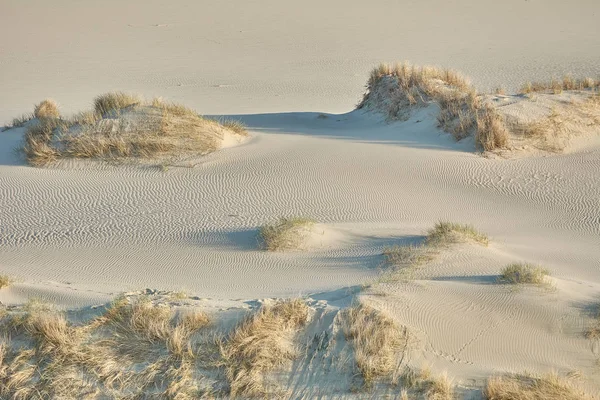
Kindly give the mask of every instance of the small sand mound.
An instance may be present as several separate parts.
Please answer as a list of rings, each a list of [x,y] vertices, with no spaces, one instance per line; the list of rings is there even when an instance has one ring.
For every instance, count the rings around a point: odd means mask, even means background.
[[[40,119],[27,129],[23,148],[28,162],[33,165],[43,165],[62,158],[109,159],[152,159],[190,155],[204,155],[218,150],[226,140],[229,144],[231,136],[239,138],[248,135],[242,126],[233,124],[226,126],[216,121],[204,118],[185,106],[169,103],[156,99],[151,102],[143,102],[140,98],[120,93],[112,93],[96,98],[94,111],[81,113],[71,119],[47,118]]]
[[[297,218],[281,218],[275,223],[261,227],[259,233],[261,247],[268,251],[279,251],[302,250],[306,249],[308,240],[312,233],[316,222],[312,219],[295,217]]]
[[[503,94],[490,95],[478,93],[465,77],[454,71],[435,67],[419,67],[400,62],[394,66],[382,64],[372,71],[365,94],[358,107],[381,113],[389,120],[407,120],[415,109],[435,104],[439,109],[437,116],[437,126],[450,134],[458,141],[470,136],[474,137],[477,147],[485,151],[519,150],[525,148],[531,148],[547,152],[560,152],[569,146],[572,138],[593,131],[600,132],[600,82],[589,78],[578,80],[567,76],[561,81],[552,80],[546,83],[527,83],[519,94],[507,96]]]
[[[557,89],[552,91],[532,92],[514,96],[498,96],[493,99],[501,112],[511,133],[511,141],[515,149],[529,148],[546,152],[559,153],[569,149],[574,145],[577,138],[584,138],[590,134],[600,134],[600,95],[592,89],[561,91]]]
[[[422,67],[412,66],[406,63],[400,63],[393,66],[382,64],[373,70],[368,83],[368,89],[358,107],[383,113],[388,120],[407,120],[415,108],[426,106],[433,103],[439,105],[438,126],[454,136],[457,141],[473,135],[478,146],[486,151],[506,147],[508,142],[507,133],[502,120],[494,107],[490,107],[483,97],[479,95],[469,81],[455,71],[426,66]]]

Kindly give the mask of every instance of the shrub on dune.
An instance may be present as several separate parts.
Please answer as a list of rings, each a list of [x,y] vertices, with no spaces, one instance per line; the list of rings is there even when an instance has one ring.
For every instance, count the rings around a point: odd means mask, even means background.
[[[298,351],[294,343],[294,338],[299,329],[307,323],[309,315],[309,309],[305,302],[300,299],[293,299],[271,306],[263,306],[255,313],[249,316],[236,327],[221,345],[221,352],[230,388],[230,395],[234,398],[238,396],[249,397],[269,397],[264,378],[265,373],[285,364],[299,355]]]
[[[474,134],[478,146],[487,151],[506,147],[508,137],[505,132],[503,119],[494,111],[492,106],[486,103],[467,79],[455,71],[433,67],[418,67],[403,63],[394,65],[382,64],[373,70],[369,79],[366,92],[357,108],[368,108],[381,111],[390,119],[407,119],[412,108],[419,107],[434,103],[440,107],[437,118],[439,128],[452,134],[457,141]]]
[[[393,272],[398,272],[409,271],[435,259],[435,252],[426,246],[424,245],[409,245],[407,246],[394,246],[385,249],[383,253],[387,265],[393,268]]]
[[[475,121],[477,129],[475,131],[475,140],[479,147],[486,151],[490,151],[495,149],[508,147],[509,134],[502,117],[493,106],[487,104],[478,109],[475,115]]]
[[[139,96],[122,92],[111,92],[96,97],[94,100],[94,111],[98,114],[102,116],[119,111],[125,108],[142,103],[143,99]]]
[[[0,289],[7,287],[11,285],[12,281],[7,275],[0,275]]]
[[[58,105],[54,100],[50,99],[45,99],[34,107],[34,114],[35,118],[42,119],[50,118],[52,119],[56,119],[60,117],[59,108],[58,110]]]
[[[536,265],[525,263],[516,263],[506,266],[502,271],[499,280],[501,283],[510,284],[536,284],[538,285],[546,283],[549,272],[548,270]]]
[[[340,315],[341,328],[346,338],[351,344],[354,351],[354,360],[366,386],[372,385],[375,380],[390,374],[397,365],[398,350],[406,343],[408,336],[406,329],[402,329],[389,317],[378,310],[364,304],[360,304],[342,311]]]
[[[69,119],[43,118],[26,130],[23,150],[29,163],[38,166],[63,158],[125,159],[129,158],[146,159],[183,156],[196,154],[201,155],[216,151],[227,134],[242,136],[247,134],[241,125],[227,127],[214,120],[203,118],[194,111],[181,105],[159,101],[145,102],[139,97],[119,92],[98,96],[94,102],[94,111],[80,113]]]
[[[276,251],[297,250],[302,249],[304,241],[315,221],[307,218],[293,217],[295,218],[281,218],[275,223],[261,227],[259,231],[259,236],[262,247],[268,251]]]
[[[489,242],[488,236],[480,232],[471,225],[467,224],[462,224],[442,221],[437,223],[433,228],[429,230],[425,243],[436,246],[443,246],[456,243],[466,242],[470,240],[481,244],[487,246]]]

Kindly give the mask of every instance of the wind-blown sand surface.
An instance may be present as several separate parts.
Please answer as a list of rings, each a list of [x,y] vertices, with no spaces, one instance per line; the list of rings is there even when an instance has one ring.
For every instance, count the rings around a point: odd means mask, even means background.
[[[61,0],[24,5],[16,1],[2,1],[0,23],[0,122],[30,110],[35,102],[52,95],[67,113],[87,107],[90,97],[115,88],[179,100],[203,113],[242,120],[251,134],[248,140],[205,156],[185,159],[162,167],[69,160],[44,168],[29,167],[14,149],[20,145],[25,127],[0,132],[0,273],[17,278],[12,286],[0,290],[0,302],[13,306],[35,296],[69,308],[105,303],[121,292],[149,288],[188,292],[200,297],[206,309],[248,308],[256,298],[311,296],[321,309],[345,307],[356,296],[389,314],[417,338],[407,363],[429,363],[435,372],[446,371],[467,388],[481,386],[486,377],[497,372],[582,372],[584,386],[597,395],[599,344],[583,337],[591,322],[590,312],[600,299],[600,137],[577,137],[566,153],[504,158],[481,156],[470,137],[457,143],[437,128],[432,108],[419,109],[407,121],[386,123],[381,115],[361,110],[349,112],[359,100],[370,68],[379,60],[402,58],[451,66],[471,75],[476,85],[486,90],[501,85],[513,89],[524,81],[571,74],[599,76],[600,37],[595,27],[600,13],[598,2],[527,1],[436,3],[303,2],[291,5],[278,2],[225,2],[166,5],[153,2],[86,4]],[[382,253],[389,246],[419,243],[438,220],[471,223],[491,238],[488,248],[468,243],[441,250],[438,258],[415,272],[411,279],[376,284],[358,294],[358,286],[377,281],[384,264]],[[258,229],[282,216],[314,218],[323,234],[311,237],[310,248],[300,252],[266,252],[258,248]],[[496,281],[502,266],[521,260],[541,265],[550,270],[553,288],[510,289]],[[302,375],[287,382],[291,397],[333,395],[339,388]]]

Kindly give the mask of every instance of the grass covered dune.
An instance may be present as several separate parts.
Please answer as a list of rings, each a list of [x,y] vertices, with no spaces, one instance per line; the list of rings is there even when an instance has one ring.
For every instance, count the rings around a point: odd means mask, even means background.
[[[43,166],[60,159],[69,158],[92,159],[152,159],[207,154],[218,150],[229,136],[239,139],[248,135],[243,125],[234,121],[221,122],[203,117],[191,109],[179,104],[166,102],[158,98],[146,102],[139,96],[118,92],[114,92],[95,97],[93,110],[79,113],[73,117],[65,118],[61,116],[56,102],[52,100],[44,100],[36,106],[31,120],[27,121],[27,116],[15,119],[12,126],[26,126],[23,151],[29,164],[36,166]]]
[[[432,66],[417,66],[405,62],[393,64],[381,64],[372,70],[367,85],[367,90],[357,107],[382,113],[389,120],[407,120],[413,110],[433,104],[438,107],[436,118],[438,127],[453,136],[457,141],[473,136],[477,148],[484,151],[511,150],[514,139],[525,140],[546,151],[558,152],[564,150],[566,140],[574,134],[583,133],[600,127],[600,79],[585,78],[580,80],[567,75],[561,80],[553,79],[548,81],[526,82],[516,95],[506,96],[504,89],[498,88],[494,94],[479,93],[467,77],[454,70]],[[506,104],[498,99],[529,105],[531,109],[536,107],[535,103],[542,99],[537,107],[543,109],[543,117],[537,116],[532,119],[507,115],[503,108]]]
[[[89,310],[66,313],[47,303],[31,301],[23,307],[0,308],[0,397],[6,399],[83,398],[88,399],[123,398],[181,399],[270,398],[296,398],[300,393],[294,382],[302,382],[302,368],[310,368],[316,372],[311,384],[327,385],[332,376],[346,385],[338,394],[345,398],[359,398],[382,395],[403,399],[425,399],[448,400],[463,398],[460,384],[444,373],[435,375],[428,367],[415,368],[407,358],[414,341],[413,333],[408,327],[400,325],[384,311],[361,302],[339,309],[322,307],[310,299],[269,300],[249,312],[240,311],[233,313],[207,311],[197,302],[180,292],[127,293],[97,311]],[[509,374],[492,376],[477,390],[483,400],[592,399],[572,380],[556,375]],[[331,325],[320,326],[317,315],[330,315]]]

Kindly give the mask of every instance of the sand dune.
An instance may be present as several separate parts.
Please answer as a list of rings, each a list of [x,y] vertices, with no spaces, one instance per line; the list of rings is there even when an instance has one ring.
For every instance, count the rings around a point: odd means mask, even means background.
[[[584,334],[593,325],[600,294],[600,134],[592,117],[579,115],[582,93],[512,95],[522,83],[570,75],[598,77],[597,2],[507,1],[414,3],[306,2],[293,5],[267,2],[163,4],[156,2],[81,4],[63,0],[26,6],[11,0],[0,6],[0,120],[7,124],[47,96],[58,99],[62,116],[90,107],[89,98],[111,90],[124,90],[181,102],[217,120],[234,119],[246,124],[250,138],[240,143],[225,140],[217,152],[189,155],[164,163],[130,163],[66,158],[42,167],[32,167],[18,150],[27,126],[0,131],[0,272],[14,281],[0,290],[1,312],[26,313],[21,306],[34,297],[59,305],[75,323],[95,314],[120,293],[129,292],[128,299],[145,295],[159,306],[189,307],[208,313],[231,344],[231,331],[244,313],[277,303],[276,298],[302,298],[308,308],[305,325],[285,329],[285,344],[303,350],[267,374],[287,398],[368,398],[384,394],[399,398],[407,369],[417,371],[427,365],[435,378],[447,371],[460,398],[481,398],[486,379],[495,374],[530,372],[580,376],[579,384],[595,396],[600,395],[598,380],[599,341]],[[437,127],[438,105],[426,103],[393,122],[373,109],[355,109],[374,64],[402,59],[451,67],[470,75],[481,94],[504,85],[508,94],[484,95],[507,118],[522,123],[551,117],[555,111],[575,112],[563,152],[512,137],[511,147],[495,153],[480,153],[472,135],[458,141]],[[396,352],[403,358],[385,382],[364,388],[351,337],[342,333],[344,310],[358,302],[369,305],[410,334],[410,346]],[[490,237],[488,246],[470,242],[428,248],[436,255],[408,273],[390,276],[383,252],[394,246],[423,245],[429,228],[440,220],[472,224]],[[317,221],[301,251],[263,251],[259,236],[260,228],[282,217],[302,217]],[[497,281],[504,266],[520,262],[540,265],[550,272],[548,285],[506,285]],[[234,385],[220,373],[240,374],[228,362],[209,374],[217,394],[227,397]],[[332,347],[323,354],[313,338],[325,337]],[[189,298],[176,298],[177,291],[189,292]],[[421,396],[433,383],[421,383]]]

